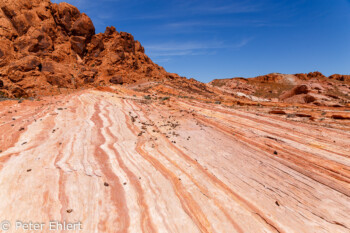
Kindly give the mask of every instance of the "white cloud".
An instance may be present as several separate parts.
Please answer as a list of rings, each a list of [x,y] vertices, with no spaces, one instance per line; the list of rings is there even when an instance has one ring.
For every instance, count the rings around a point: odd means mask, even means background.
[[[220,41],[215,41],[203,43],[204,42],[170,42],[158,44],[149,44],[144,45],[146,51],[150,56],[157,57],[185,56],[192,55],[202,55],[215,53],[216,50],[221,49],[238,49],[243,47],[247,45],[253,38],[245,38],[240,41],[236,43],[232,43]]]

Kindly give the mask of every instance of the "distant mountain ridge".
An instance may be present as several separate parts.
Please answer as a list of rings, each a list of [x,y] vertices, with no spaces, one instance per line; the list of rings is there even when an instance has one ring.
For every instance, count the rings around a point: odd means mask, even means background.
[[[216,79],[210,82],[209,85],[230,93],[235,92],[250,96],[253,96],[269,100],[279,101],[289,103],[310,104],[332,106],[347,106],[350,102],[350,75],[345,75],[335,74],[328,77],[319,72],[311,72],[306,74],[302,73],[296,74],[287,74],[273,73],[248,79],[242,78],[220,79]]]

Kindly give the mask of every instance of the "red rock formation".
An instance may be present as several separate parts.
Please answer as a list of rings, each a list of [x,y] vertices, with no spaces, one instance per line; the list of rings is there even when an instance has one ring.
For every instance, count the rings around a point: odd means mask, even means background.
[[[298,86],[297,86],[290,90],[283,93],[280,97],[281,100],[283,100],[291,97],[297,95],[303,94],[307,94],[309,92],[308,87],[309,86],[304,85],[300,85]]]
[[[284,102],[292,104],[313,104],[325,106],[345,106],[350,104],[350,75],[333,75],[328,78],[319,72],[311,72],[307,74],[297,74],[293,75],[274,73],[247,79],[240,78],[228,79],[216,79],[209,83],[209,85],[218,88],[223,91],[230,94],[238,94],[243,93],[253,99],[256,97],[263,98],[263,100],[268,101],[278,100]]]
[[[328,77],[331,79],[332,79],[340,81],[350,82],[350,75],[345,75],[335,74]]]
[[[115,77],[122,77],[122,82],[131,83],[143,78],[152,79],[162,79],[168,76],[165,70],[152,62],[145,54],[140,42],[134,40],[131,34],[124,32],[117,32],[114,27],[108,27],[104,33],[95,34],[95,28],[90,18],[75,7],[67,3],[54,4],[47,0],[0,0],[0,22],[2,26],[0,30],[0,66],[1,90],[4,95],[18,97],[51,94],[59,93],[62,88],[74,89],[86,85],[104,85],[110,82],[115,83]]]
[[[311,72],[306,74],[304,73],[295,74],[295,76],[301,80],[309,80],[313,78],[322,78],[320,79],[325,78],[323,79],[327,78],[327,77],[323,75],[323,74],[317,71],[315,72]]]

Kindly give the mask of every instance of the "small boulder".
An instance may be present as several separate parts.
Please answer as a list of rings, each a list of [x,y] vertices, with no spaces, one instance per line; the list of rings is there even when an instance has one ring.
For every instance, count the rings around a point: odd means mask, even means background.
[[[72,34],[76,36],[82,36],[86,38],[88,40],[92,39],[91,38],[95,33],[95,28],[90,18],[84,13],[80,15],[80,16],[75,22],[72,27]]]
[[[280,95],[279,99],[284,100],[293,96],[302,94],[306,94],[310,91],[309,90],[308,86],[304,85],[299,85],[290,90],[285,92]]]
[[[286,103],[290,103],[294,104],[296,103],[303,104],[312,103],[316,101],[317,100],[314,96],[307,94],[299,94],[301,95],[296,95],[283,100]]]
[[[119,76],[113,76],[109,81],[109,82],[115,84],[119,84],[121,85],[125,82],[123,82],[123,77],[118,75]]]

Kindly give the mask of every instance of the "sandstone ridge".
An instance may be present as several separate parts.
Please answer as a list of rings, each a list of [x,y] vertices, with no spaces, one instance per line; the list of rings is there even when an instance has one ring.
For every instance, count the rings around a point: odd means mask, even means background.
[[[303,73],[295,74],[288,74],[272,73],[270,74],[247,79],[243,78],[223,79],[218,79],[214,80],[207,85],[218,88],[224,92],[247,97],[258,100],[277,102],[283,102],[293,104],[310,104],[319,106],[342,107],[350,106],[350,75],[345,75],[335,74],[328,77],[319,72],[313,72],[305,74]]]
[[[52,4],[49,0],[16,0],[12,1],[6,0],[0,0],[0,92],[3,97],[27,97],[61,93],[67,90],[90,86],[106,85],[110,83],[116,84],[131,83],[144,78],[151,80],[157,80],[169,77],[177,77],[177,74],[169,74],[161,67],[153,63],[150,58],[145,55],[144,50],[140,42],[135,40],[131,34],[124,32],[119,32],[113,27],[107,27],[104,33],[95,34],[95,28],[90,18],[75,7],[67,3]]]

